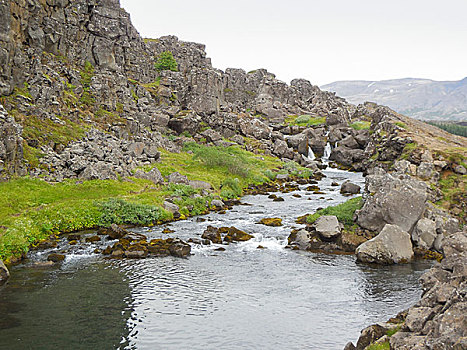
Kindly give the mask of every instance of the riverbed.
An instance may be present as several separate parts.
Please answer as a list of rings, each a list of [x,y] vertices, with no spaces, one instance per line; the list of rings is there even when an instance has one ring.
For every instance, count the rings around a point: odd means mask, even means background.
[[[307,186],[302,184],[297,192],[275,194],[284,198],[284,202],[274,202],[265,195],[242,197],[242,204],[223,214],[213,212],[200,218],[192,218],[167,225],[133,229],[152,238],[162,237],[199,238],[207,226],[234,226],[255,236],[251,241],[222,246],[226,251],[218,251],[219,245],[192,245],[192,255],[187,260],[170,257],[138,260],[108,260],[92,251],[97,247],[91,243],[78,247],[69,247],[65,239],[58,248],[68,250],[66,261],[60,265],[40,267],[33,265],[45,259],[49,251],[32,253],[27,263],[11,268],[12,277],[6,286],[0,288],[0,349],[317,349],[342,349],[347,342],[356,340],[361,329],[370,324],[386,319],[414,303],[421,295],[418,278],[431,265],[426,262],[414,262],[408,265],[376,267],[356,263],[354,255],[332,255],[295,251],[285,248],[291,229],[303,226],[294,222],[298,216],[347,200],[332,183],[348,179],[363,186],[363,177],[359,174],[328,168],[319,184],[322,194],[305,191]],[[256,223],[267,216],[283,218],[283,227],[269,227]],[[161,233],[166,226],[176,232],[169,234]]]

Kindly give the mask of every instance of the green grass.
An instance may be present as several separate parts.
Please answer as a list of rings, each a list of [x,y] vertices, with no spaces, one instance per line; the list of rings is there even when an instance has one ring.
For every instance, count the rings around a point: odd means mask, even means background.
[[[405,145],[400,158],[403,159],[408,159],[412,153],[417,147],[417,144],[415,143],[409,143]]]
[[[325,123],[326,121],[326,117],[315,117],[308,115],[303,115],[299,116],[295,115],[290,115],[285,119],[285,123],[291,126],[295,125],[298,126],[304,126],[308,127],[312,126],[321,125]]]
[[[357,130],[369,130],[371,125],[371,122],[365,121],[358,121],[351,123],[349,126],[354,129]]]
[[[362,197],[357,197],[349,200],[336,206],[329,207],[319,210],[315,213],[307,217],[307,223],[311,224],[315,222],[320,216],[329,215],[333,215],[337,217],[339,221],[347,227],[353,226],[353,217],[356,210],[361,209],[363,204]]]
[[[390,349],[390,345],[389,341],[387,341],[383,343],[378,343],[369,345],[366,349],[367,350],[388,350]]]
[[[170,220],[173,216],[161,208],[164,199],[170,196],[178,197],[175,201],[183,215],[198,215],[206,212],[212,199],[211,195],[198,197],[192,196],[202,192],[189,186],[178,184],[157,187],[150,181],[132,178],[128,180],[96,180],[80,182],[69,180],[55,184],[50,184],[38,179],[22,178],[0,184],[0,259],[6,260],[10,257],[19,255],[32,245],[52,234],[71,232],[101,226],[107,226],[112,223],[123,224],[150,225],[161,221]],[[283,163],[272,157],[259,156],[237,147],[209,147],[192,143],[185,146],[184,151],[180,153],[171,153],[161,150],[161,162],[155,164],[165,177],[176,170],[190,179],[210,182],[215,191],[225,198],[240,197],[243,188],[250,184],[259,184],[270,180],[268,170],[282,167]],[[151,165],[143,169],[149,170]]]
[[[398,121],[400,122],[395,122],[395,126],[396,125],[404,129],[407,129],[407,125],[405,123]]]

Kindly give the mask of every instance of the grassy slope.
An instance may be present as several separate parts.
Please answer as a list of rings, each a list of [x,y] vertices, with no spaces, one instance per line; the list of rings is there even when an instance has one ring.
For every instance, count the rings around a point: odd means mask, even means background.
[[[159,208],[165,198],[172,195],[181,197],[176,203],[180,206],[183,215],[197,215],[206,210],[206,201],[211,201],[211,196],[193,200],[192,196],[196,191],[185,185],[155,186],[149,181],[140,179],[93,181],[78,182],[71,180],[55,184],[50,184],[36,179],[22,178],[0,184],[0,258],[5,260],[14,255],[18,255],[27,250],[29,246],[53,234],[91,228],[112,222],[122,223],[151,224],[170,219],[171,215]],[[161,162],[156,164],[164,176],[177,171],[191,179],[210,182],[216,191],[227,197],[236,194],[241,194],[241,189],[250,184],[268,181],[268,170],[282,166],[281,162],[271,157],[259,156],[236,147],[217,148],[190,144],[179,154],[162,151]],[[236,184],[241,187],[239,193],[235,191]],[[112,199],[124,200],[119,202]]]

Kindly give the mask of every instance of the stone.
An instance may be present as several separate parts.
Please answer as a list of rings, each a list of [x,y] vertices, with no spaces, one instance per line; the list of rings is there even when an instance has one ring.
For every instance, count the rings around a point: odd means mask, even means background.
[[[61,254],[53,253],[48,255],[47,260],[56,263],[64,261],[65,257],[65,255]]]
[[[219,210],[220,209],[224,208],[225,206],[224,202],[222,200],[218,200],[216,199],[211,201],[211,206]]]
[[[163,204],[163,208],[169,212],[173,214],[178,213],[179,213],[179,206],[175,204],[168,201],[164,201]]]
[[[188,257],[191,253],[191,246],[181,240],[177,239],[176,239],[170,244],[169,249],[169,251],[171,255],[176,257],[183,258]]]
[[[259,223],[267,226],[271,226],[275,227],[282,226],[282,219],[280,218],[262,218]]]
[[[460,165],[455,165],[453,169],[455,173],[462,175],[466,175],[467,174],[467,170],[464,166]]]
[[[136,172],[133,177],[149,180],[153,182],[155,184],[159,184],[164,182],[163,176],[160,172],[157,167],[153,167],[149,172],[145,172],[141,170],[136,171]]]
[[[376,324],[366,328],[361,331],[361,334],[357,342],[356,349],[359,350],[364,350],[366,347],[375,342],[386,334],[386,332],[391,328],[386,324]]]
[[[423,328],[426,322],[432,318],[434,314],[434,310],[429,307],[414,307],[410,309],[406,318],[405,324],[411,332],[420,332]]]
[[[300,230],[296,230],[291,233],[288,237],[288,244],[292,246],[296,246],[300,249],[303,250],[307,250],[310,244],[310,233],[306,230],[302,229]]]
[[[212,189],[212,185],[209,183],[204,181],[196,180],[189,180],[189,185],[195,189],[199,189],[210,190]]]
[[[185,176],[177,172],[173,172],[175,173],[171,173],[168,177],[168,182],[170,183],[179,184],[183,184],[188,185],[189,183],[188,178]]]
[[[9,279],[10,275],[9,271],[1,259],[0,261],[0,286],[5,283]]]
[[[370,175],[366,177],[366,187],[365,191],[369,193],[361,210],[356,210],[356,222],[362,227],[371,231],[380,231],[387,224],[397,225],[407,232],[412,232],[415,225],[421,217],[424,211],[427,199],[427,188],[426,184],[407,175],[398,177],[394,177],[388,173],[381,175]]]
[[[220,234],[218,229],[212,226],[208,226],[200,238],[207,239],[213,243],[217,244],[221,244],[222,242],[221,234]]]
[[[115,224],[112,224],[108,230],[107,231],[109,238],[114,239],[119,239],[126,235],[129,232]]]
[[[321,216],[312,224],[312,228],[316,231],[323,240],[333,240],[340,236],[341,232],[340,225],[338,220],[336,216],[328,216],[324,215],[326,216]]]
[[[247,233],[232,226],[233,227],[228,228],[228,230],[226,236],[224,237],[224,241],[228,242],[237,241],[247,241],[253,238],[253,236]]]
[[[353,183],[348,180],[346,180],[341,186],[340,193],[345,194],[356,194],[360,193],[361,187]]]
[[[412,239],[415,244],[420,247],[427,250],[432,248],[434,244],[435,240],[437,236],[436,227],[436,223],[432,220],[425,218],[421,218],[417,223],[412,233]]]
[[[372,239],[360,245],[356,250],[357,260],[366,263],[390,264],[405,263],[410,261],[413,257],[412,243],[409,234],[398,226],[396,225],[386,224],[380,233]]]

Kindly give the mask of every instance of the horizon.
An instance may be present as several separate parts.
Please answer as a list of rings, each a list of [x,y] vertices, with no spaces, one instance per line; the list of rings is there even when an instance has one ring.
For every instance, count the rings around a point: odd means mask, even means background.
[[[199,3],[177,0],[167,3],[162,2],[155,4],[148,0],[121,0],[121,5],[130,15],[134,26],[143,37],[156,38],[167,35],[174,35],[183,41],[197,42],[206,45],[207,56],[211,58],[213,66],[222,70],[229,68],[241,68],[247,71],[264,68],[286,83],[296,78],[303,78],[318,86],[329,84],[333,82],[354,80],[375,81],[403,79],[410,76],[437,81],[458,81],[466,77],[467,46],[458,44],[467,41],[467,24],[463,14],[467,12],[467,3],[463,0],[448,0],[442,6],[435,0],[414,0],[409,3],[403,0],[396,0],[390,3],[376,4],[369,0],[358,0],[355,5],[342,0],[328,4],[313,0],[303,4],[298,0],[292,0],[285,4],[278,1],[271,1],[266,8],[259,0],[240,0],[234,4],[208,0]]]

